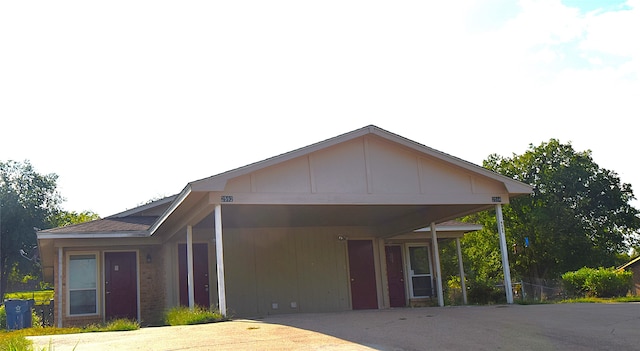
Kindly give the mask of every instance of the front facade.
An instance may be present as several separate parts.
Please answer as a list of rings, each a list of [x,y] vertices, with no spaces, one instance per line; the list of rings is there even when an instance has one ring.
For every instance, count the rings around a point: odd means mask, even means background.
[[[526,185],[375,127],[369,126],[340,136],[251,165],[190,183],[179,194],[97,221],[38,232],[38,237],[45,277],[54,283],[56,291],[56,320],[58,325],[82,324],[122,317],[136,319],[145,325],[161,324],[164,310],[176,305],[217,307],[229,316],[256,316],[278,313],[317,312],[398,307],[436,302],[442,306],[442,284],[437,246],[443,240],[458,240],[466,232],[480,228],[450,221],[461,216],[508,203],[510,197],[529,194],[532,189]],[[502,260],[507,264],[505,247]]]

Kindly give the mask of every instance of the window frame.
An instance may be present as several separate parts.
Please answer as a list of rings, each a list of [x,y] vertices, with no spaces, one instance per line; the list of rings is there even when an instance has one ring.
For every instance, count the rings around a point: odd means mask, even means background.
[[[406,252],[406,261],[405,259],[406,267],[409,297],[418,299],[421,298],[430,298],[434,296],[433,275],[432,259],[431,246],[427,244],[409,243],[405,246]],[[422,274],[415,274],[412,268],[411,263],[411,248],[423,248],[427,251],[428,269],[428,273]],[[414,293],[413,277],[429,277],[430,282],[431,286],[431,295],[420,296],[416,296]]]
[[[96,316],[100,315],[100,283],[101,279],[100,270],[100,253],[97,251],[76,251],[72,252],[68,252],[66,256],[66,277],[65,281],[66,287],[66,317],[79,317]],[[71,275],[70,273],[72,257],[75,256],[93,256],[95,260],[95,287],[93,288],[95,291],[95,312],[91,313],[81,313],[71,314],[71,295],[72,291],[91,290],[93,289],[71,289]]]

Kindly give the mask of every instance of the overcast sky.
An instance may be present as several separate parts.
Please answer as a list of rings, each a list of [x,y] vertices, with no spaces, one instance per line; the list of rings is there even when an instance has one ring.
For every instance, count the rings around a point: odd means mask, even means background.
[[[640,107],[640,0],[620,1],[396,1],[239,1],[59,1],[4,1],[0,3],[0,160],[30,161],[39,173],[57,173],[66,211],[91,210],[104,217],[131,208],[150,199],[179,193],[188,183],[339,135],[371,124],[479,165],[491,153],[511,157],[554,137],[578,150],[592,150],[595,163],[614,171],[640,195],[640,168],[638,154],[638,120]]]

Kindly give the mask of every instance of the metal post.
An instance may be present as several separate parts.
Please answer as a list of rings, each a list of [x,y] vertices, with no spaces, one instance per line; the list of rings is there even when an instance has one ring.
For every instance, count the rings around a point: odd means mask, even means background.
[[[218,297],[219,311],[222,315],[226,316],[227,311],[226,304],[225,278],[224,269],[223,247],[222,234],[222,224],[221,205],[216,203],[215,210],[215,234],[216,256],[217,275],[218,291]]]
[[[188,224],[187,229],[187,241],[186,245],[187,253],[187,277],[188,293],[189,307],[192,311],[195,307],[194,286],[194,282],[193,259],[193,249],[192,226]]]
[[[508,254],[504,224],[501,204],[496,204],[496,216],[500,242],[500,246],[502,258],[502,262],[504,275],[504,283],[507,302],[509,304],[513,304],[513,294],[511,285],[510,266],[509,268]]]
[[[444,307],[443,287],[442,282],[440,261],[439,254],[439,250],[438,246],[437,239],[436,227],[434,222],[432,222],[431,225],[432,242],[436,272],[437,277],[436,281],[439,307]]]
[[[463,300],[463,304],[465,305],[468,303],[467,299],[466,286],[464,269],[462,257],[460,238],[456,238],[457,254],[458,256],[459,268],[461,283],[462,296]]]

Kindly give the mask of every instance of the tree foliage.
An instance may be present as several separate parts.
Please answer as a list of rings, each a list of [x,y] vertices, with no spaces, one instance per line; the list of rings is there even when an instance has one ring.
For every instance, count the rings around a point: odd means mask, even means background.
[[[50,227],[50,218],[58,212],[62,198],[56,189],[57,175],[53,174],[44,175],[37,173],[28,161],[22,162],[9,161],[0,163],[0,288],[0,294],[3,294],[6,287],[9,274],[16,270],[25,274],[32,273],[38,269],[35,259],[30,259],[28,253],[34,252],[36,245],[36,230]]]
[[[82,223],[94,220],[100,219],[99,215],[91,211],[84,211],[80,212],[70,211],[57,211],[49,220],[51,227],[59,227],[76,224]]]
[[[510,261],[513,274],[520,277],[541,279],[557,278],[564,272],[576,270],[582,267],[609,267],[616,264],[617,254],[626,251],[638,244],[637,232],[640,227],[639,212],[628,203],[635,198],[630,184],[622,183],[615,172],[599,167],[592,158],[590,151],[576,152],[570,144],[562,144],[558,140],[552,139],[536,147],[531,145],[526,153],[508,158],[491,154],[483,165],[487,168],[533,186],[533,195],[513,198],[510,205],[503,207],[506,233],[510,249]],[[481,278],[498,277],[502,275],[495,217],[493,210],[471,216],[466,219],[483,225],[484,230],[464,236],[465,254],[475,275]]]

